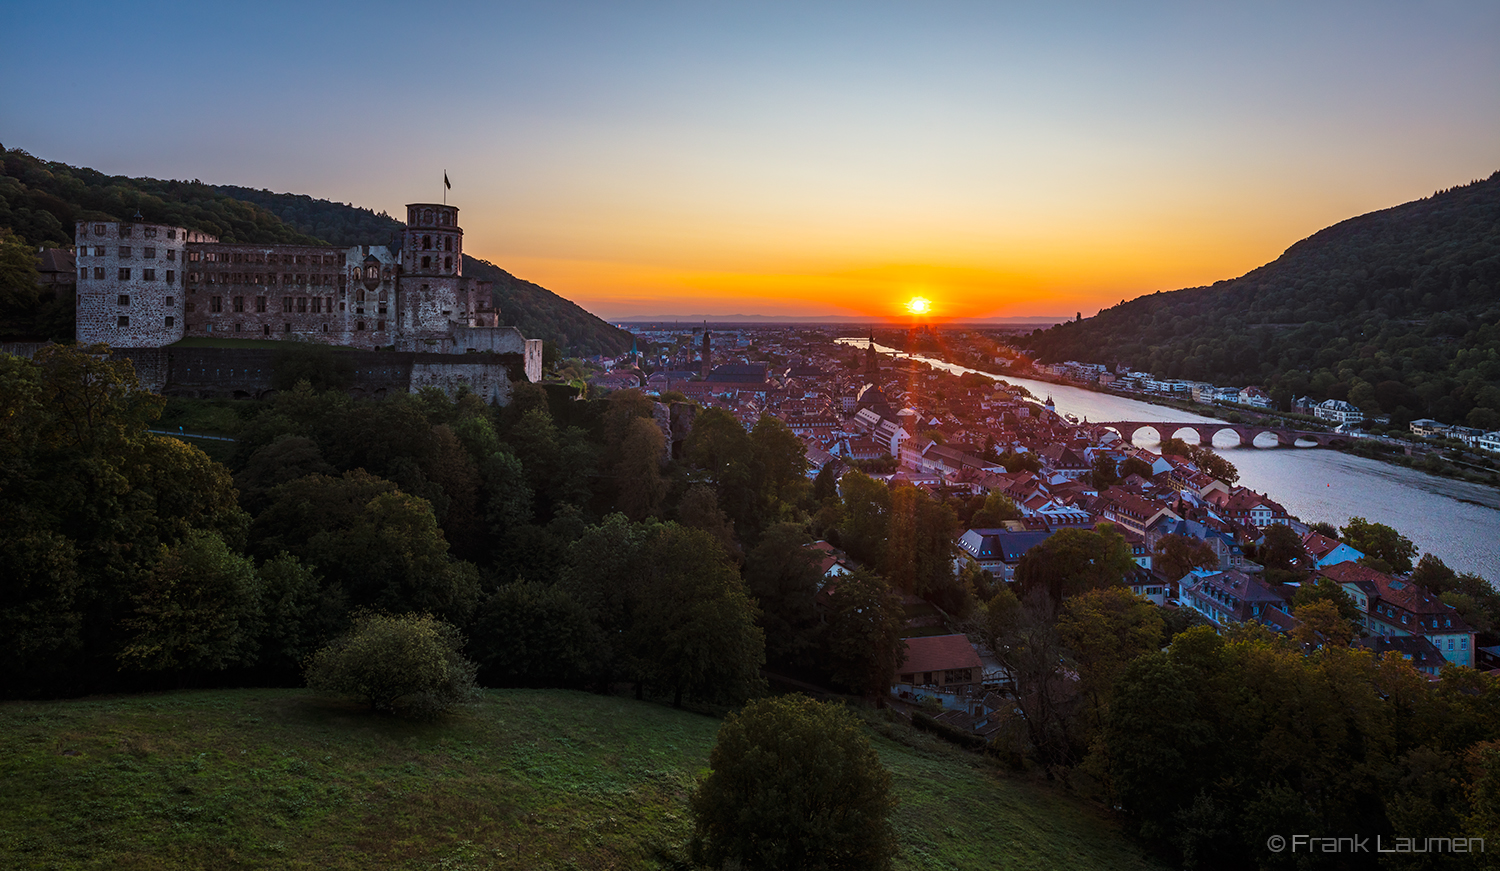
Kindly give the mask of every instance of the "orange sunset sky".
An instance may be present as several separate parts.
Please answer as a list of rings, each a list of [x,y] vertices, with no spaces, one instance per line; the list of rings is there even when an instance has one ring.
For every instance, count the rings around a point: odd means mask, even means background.
[[[1073,316],[1151,291],[1212,283],[1269,262],[1295,241],[1344,218],[1411,200],[1500,170],[1500,6],[1492,2],[1191,4],[833,3],[641,3],[362,5],[81,4],[59,43],[54,14],[39,4],[10,11],[13,51],[0,61],[0,141],[44,157],[124,175],[184,178],[297,192],[400,214],[405,202],[439,200],[446,169],[466,232],[466,249],[612,319],[650,315],[900,315],[911,296],[927,297],[937,318]]]

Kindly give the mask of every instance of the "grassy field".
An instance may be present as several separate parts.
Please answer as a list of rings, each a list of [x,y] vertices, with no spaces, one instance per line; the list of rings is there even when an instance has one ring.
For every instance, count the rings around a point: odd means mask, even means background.
[[[481,701],[438,723],[414,723],[383,717],[299,690],[236,690],[40,703],[0,704],[0,866],[11,868],[177,869],[182,868],[519,868],[594,869],[674,867],[690,829],[685,800],[705,763],[719,723],[713,718],[631,700],[562,691],[486,690]],[[894,778],[902,804],[894,820],[903,847],[898,867],[916,869],[1127,869],[1156,867],[1090,806],[1038,785],[1003,778],[978,760],[916,734],[898,741],[872,735]]]

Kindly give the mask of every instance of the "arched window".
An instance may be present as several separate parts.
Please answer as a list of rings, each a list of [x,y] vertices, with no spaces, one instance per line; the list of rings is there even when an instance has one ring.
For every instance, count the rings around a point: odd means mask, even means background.
[[[421,259],[421,267],[426,269],[431,267],[431,256],[423,256]]]
[[[444,267],[445,271],[452,271],[452,257],[450,256],[444,258]]]
[[[430,235],[424,235],[422,238],[422,250],[431,250],[432,246],[432,239]]]
[[[422,223],[428,225],[432,224],[433,214],[431,210],[424,210],[422,217]]]
[[[378,300],[382,302],[387,301],[387,291],[383,290],[379,291]]]
[[[444,250],[449,252],[453,251],[453,237],[447,237],[444,241]]]
[[[371,266],[366,269],[366,273],[365,277],[370,280],[379,280],[379,270],[376,266]]]

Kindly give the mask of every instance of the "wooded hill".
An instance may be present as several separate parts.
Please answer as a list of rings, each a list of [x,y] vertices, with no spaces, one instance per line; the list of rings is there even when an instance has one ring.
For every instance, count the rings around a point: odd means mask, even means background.
[[[9,228],[30,246],[72,246],[76,220],[129,221],[139,211],[144,221],[180,226],[213,234],[226,242],[279,244],[382,245],[394,240],[405,225],[386,213],[302,195],[186,181],[110,176],[92,169],[42,160],[20,150],[0,148],[0,228]],[[465,268],[481,279],[495,280],[495,295],[505,324],[516,326],[529,337],[545,339],[567,355],[617,354],[629,348],[630,336],[547,289],[519,279],[486,262],[466,256]]]
[[[1044,361],[1074,360],[1127,365],[1164,377],[1203,380],[1222,385],[1263,385],[1283,404],[1295,396],[1347,399],[1371,414],[1388,413],[1396,426],[1421,417],[1491,429],[1500,428],[1500,174],[1435,193],[1431,197],[1343,221],[1291,246],[1280,258],[1241,277],[1205,287],[1159,292],[1120,304],[1082,321],[1065,323],[1017,341]]]

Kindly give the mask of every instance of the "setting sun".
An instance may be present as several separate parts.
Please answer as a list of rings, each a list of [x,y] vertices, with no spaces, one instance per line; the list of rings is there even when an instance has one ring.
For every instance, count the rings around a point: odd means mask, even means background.
[[[906,308],[909,313],[916,315],[920,315],[928,313],[931,309],[931,305],[930,301],[922,297],[915,297],[907,302]]]

